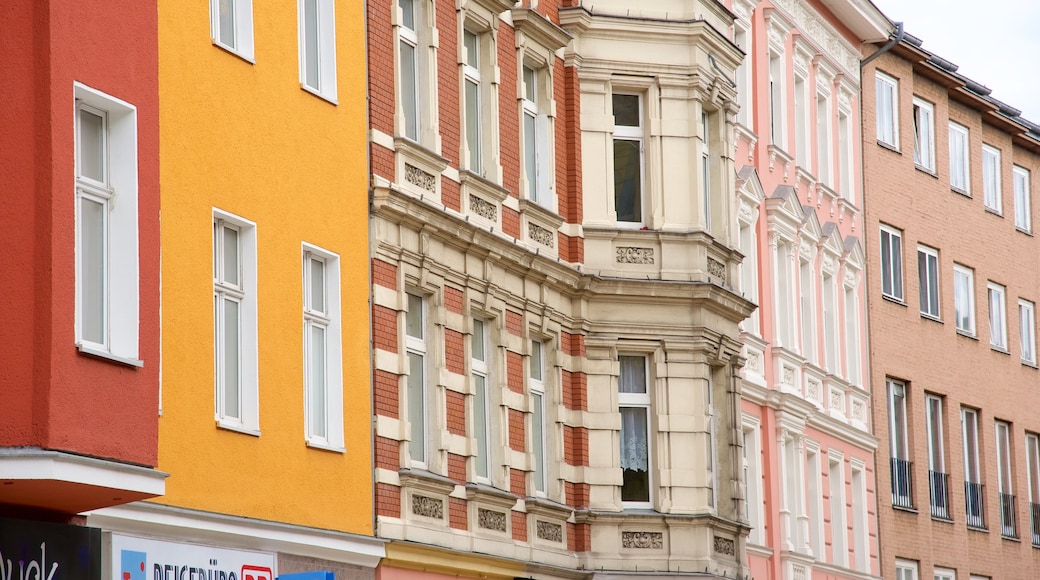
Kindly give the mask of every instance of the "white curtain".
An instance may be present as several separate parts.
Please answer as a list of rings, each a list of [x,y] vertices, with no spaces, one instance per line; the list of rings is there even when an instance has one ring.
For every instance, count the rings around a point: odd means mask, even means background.
[[[621,448],[620,452],[622,469],[646,472],[648,468],[648,446],[647,409],[642,407],[620,407],[622,421],[621,436]]]

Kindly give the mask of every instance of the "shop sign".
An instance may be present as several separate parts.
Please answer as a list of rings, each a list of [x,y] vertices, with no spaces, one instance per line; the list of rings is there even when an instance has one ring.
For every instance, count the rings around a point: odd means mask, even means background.
[[[82,526],[0,518],[0,580],[101,580],[101,530]]]
[[[111,552],[112,580],[274,580],[275,559],[274,554],[222,548],[186,543],[157,540],[113,534],[111,540]]]

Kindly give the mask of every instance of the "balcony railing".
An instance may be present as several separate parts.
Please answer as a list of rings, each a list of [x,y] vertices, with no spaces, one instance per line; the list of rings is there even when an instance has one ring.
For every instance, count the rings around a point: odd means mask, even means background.
[[[948,474],[929,470],[930,506],[931,516],[938,519],[950,520],[949,487]]]
[[[1001,531],[1002,537],[1014,539],[1018,539],[1017,526],[1017,513],[1015,507],[1015,496],[1010,494],[1000,493]]]
[[[894,507],[913,508],[912,493],[912,462],[896,458],[891,458],[892,503]]]
[[[1032,546],[1040,548],[1040,504],[1030,502],[1031,522],[1031,526]]]
[[[967,527],[981,529],[985,529],[983,484],[965,482],[966,518]]]

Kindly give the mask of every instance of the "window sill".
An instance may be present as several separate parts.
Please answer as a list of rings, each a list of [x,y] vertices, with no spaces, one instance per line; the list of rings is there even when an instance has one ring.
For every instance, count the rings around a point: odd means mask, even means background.
[[[1017,543],[1021,543],[1022,541],[1020,537],[1015,537],[1007,536],[1002,534],[1001,536],[1002,540],[1010,541],[1013,542]]]
[[[929,320],[929,321],[937,323],[941,325],[945,323],[937,316],[936,316],[922,312],[920,315],[922,319]]]
[[[1023,234],[1028,236],[1033,237],[1033,234],[1031,230],[1024,229],[1020,227],[1016,226],[1016,231]]]
[[[991,215],[1002,218],[1004,217],[1000,210],[998,210],[987,206],[984,208],[985,212]]]
[[[893,503],[892,507],[894,510],[911,514],[915,514],[915,515],[919,514],[919,510],[915,508],[895,505]]]
[[[77,350],[82,354],[117,363],[122,365],[139,368],[144,367],[143,360],[120,356],[106,351],[81,344],[76,344]]]
[[[955,523],[952,518],[945,518],[933,515],[931,517],[931,521],[945,524],[949,524],[951,525]]]
[[[260,437],[261,433],[259,430],[249,428],[244,426],[226,422],[218,419],[216,423],[217,428],[235,432],[256,437]]]
[[[920,172],[924,173],[934,178],[938,179],[938,175],[934,169],[915,163],[915,169]]]
[[[252,65],[256,64],[254,58],[243,54],[232,48],[222,44],[215,39],[211,39],[212,45]]]
[[[1011,356],[1009,350],[1005,347],[997,345],[991,345],[990,346],[991,350],[1000,354]]]
[[[336,98],[330,97],[309,86],[305,84],[301,83],[300,88],[304,91],[314,95],[319,98],[333,105],[338,106],[338,102]]]
[[[897,154],[901,156],[901,152],[897,145],[891,144],[877,139],[877,144],[882,148]]]
[[[957,328],[956,331],[958,335],[975,341],[979,340],[977,336],[972,332]]]
[[[951,191],[958,194],[968,198],[972,198],[970,191],[965,190],[955,187],[951,185]]]
[[[322,451],[344,454],[346,451],[345,447],[333,445],[323,441],[318,440],[308,439],[306,442],[306,447]]]
[[[908,306],[902,299],[882,293],[882,297],[885,301],[901,306],[905,308]]]
[[[969,525],[965,527],[970,531],[989,534],[989,531],[987,528],[983,527],[977,527]]]
[[[1025,367],[1031,368],[1035,370],[1040,370],[1040,368],[1035,361],[1022,361],[1021,364]]]

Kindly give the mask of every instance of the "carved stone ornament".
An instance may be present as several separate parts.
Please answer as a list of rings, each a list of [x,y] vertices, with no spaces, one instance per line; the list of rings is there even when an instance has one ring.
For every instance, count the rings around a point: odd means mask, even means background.
[[[830,408],[841,411],[842,406],[842,395],[836,391],[832,391],[830,401]]]
[[[735,556],[736,554],[735,544],[734,540],[718,536],[714,536],[713,542],[714,546],[714,551],[717,553],[730,556]]]
[[[799,565],[793,565],[793,580],[806,580],[806,567]]]
[[[415,166],[405,163],[405,180],[410,183],[431,192],[436,192],[436,177],[433,175]]]
[[[418,515],[438,519],[443,519],[443,500],[420,495],[412,495],[412,513]]]
[[[558,543],[563,543],[563,529],[560,524],[539,520],[536,523],[537,538]]]
[[[784,366],[782,369],[782,375],[781,384],[789,386],[793,385],[793,378],[794,372],[791,367]]]
[[[865,406],[862,401],[854,400],[852,407],[853,414],[853,418],[858,421],[863,421],[865,417]]]
[[[707,268],[709,275],[718,278],[724,279],[726,274],[726,266],[721,262],[710,257],[707,257]]]
[[[812,40],[814,44],[822,48],[825,53],[855,78],[859,78],[859,52],[847,41],[842,38],[824,18],[811,6],[807,0],[777,0],[773,3],[782,9],[793,20],[794,26],[803,34]]]
[[[495,511],[482,508],[478,508],[478,527],[485,529],[502,532],[507,532],[506,513]]]
[[[555,237],[552,231],[533,223],[528,223],[528,236],[534,241],[542,245],[552,248],[555,246]]]
[[[641,264],[654,264],[654,248],[625,247],[616,247],[616,263]]]
[[[752,351],[748,351],[748,361],[747,366],[754,372],[761,374],[761,357],[760,353]]]
[[[644,532],[622,531],[622,548],[645,549],[663,549],[663,533],[659,532]]]
[[[807,393],[810,400],[817,401],[819,400],[819,394],[820,384],[815,381],[808,381]]]
[[[498,210],[494,204],[478,196],[470,194],[469,207],[472,212],[490,221],[497,221]]]

